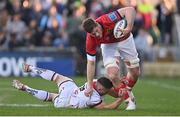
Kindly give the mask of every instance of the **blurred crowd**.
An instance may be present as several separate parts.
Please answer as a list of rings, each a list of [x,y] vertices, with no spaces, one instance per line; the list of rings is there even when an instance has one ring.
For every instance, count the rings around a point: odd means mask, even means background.
[[[156,45],[173,45],[174,42],[172,37],[173,15],[175,13],[178,11],[180,5],[179,0],[138,0],[0,0],[0,48],[6,48],[12,50],[19,47],[25,47],[33,49],[33,48],[38,46],[47,47],[65,48],[74,47],[78,50],[80,54],[85,55],[84,49],[85,47],[85,34],[82,30],[81,25],[82,20],[87,17],[92,17],[96,18],[101,15],[120,8],[127,6],[134,6],[137,12],[133,32],[138,50],[145,49],[148,51],[148,47]]]
[[[83,49],[85,41],[85,35],[80,26],[82,20],[86,17],[90,16],[95,18],[103,14],[117,9],[126,6],[133,6],[136,8],[137,12],[134,29],[133,32],[136,39],[137,37],[137,43],[141,43],[146,47],[146,44],[150,45],[163,44],[173,44],[173,40],[171,37],[171,31],[173,23],[173,14],[176,10],[176,5],[175,0],[154,0],[155,2],[147,0],[0,0],[0,43],[1,47],[12,49],[17,47],[21,47],[23,46],[32,48],[38,46],[50,46],[60,48],[66,48],[70,46],[74,46]],[[138,44],[136,45],[142,45]]]
[[[180,14],[180,0],[0,0],[0,49],[4,48],[12,51],[17,48],[22,47],[33,49],[37,47],[54,47],[60,49],[68,49],[72,47],[75,48],[78,54],[78,61],[77,65],[86,65],[82,62],[86,60],[85,46],[86,34],[82,29],[81,24],[82,20],[87,17],[91,17],[96,18],[101,15],[123,7],[129,6],[133,6],[137,12],[133,31],[135,42],[140,58],[142,61],[145,59],[153,60],[152,52],[152,48],[158,46],[172,46],[175,42],[172,36],[172,28],[174,24],[174,20],[173,18],[174,14]],[[83,72],[86,66],[79,68],[79,72]]]

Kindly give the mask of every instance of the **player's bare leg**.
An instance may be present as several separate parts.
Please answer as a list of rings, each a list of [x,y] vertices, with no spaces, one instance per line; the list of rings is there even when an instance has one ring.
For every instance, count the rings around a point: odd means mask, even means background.
[[[135,99],[133,94],[131,90],[131,88],[129,88],[129,86],[124,82],[124,78],[122,81],[122,77],[120,80],[120,71],[119,64],[120,62],[118,58],[117,57],[116,61],[110,64],[108,65],[110,66],[106,66],[106,73],[107,75],[111,80],[112,81],[115,88],[115,90],[120,96],[121,94],[121,89],[127,88],[129,89],[124,92],[125,93],[124,96],[124,100],[127,104],[126,110],[135,110],[136,108]]]
[[[140,68],[138,67],[134,68],[128,68],[128,72],[126,78],[124,80],[129,88],[130,89],[132,89],[136,83],[140,74]]]
[[[40,100],[45,101],[54,101],[54,99],[59,95],[55,93],[50,93],[46,91],[42,90],[34,89],[26,85],[25,85],[18,80],[13,80],[12,85],[13,87],[21,91],[27,92],[28,93]]]
[[[55,82],[59,87],[63,82],[69,81],[73,81],[73,80],[65,76],[59,74],[53,71],[46,69],[39,68],[31,65],[25,64],[23,64],[22,67],[24,72],[32,72],[37,75],[38,75],[42,78],[47,80]]]
[[[123,81],[126,85],[127,87],[131,92],[130,91],[131,100],[127,102],[128,104],[127,108],[125,109],[128,110],[134,110],[136,107],[135,102],[135,98],[131,90],[132,90],[137,81],[140,74],[139,61],[139,59],[136,59],[130,62],[128,61],[125,61],[128,71],[127,76],[123,78],[122,82]]]

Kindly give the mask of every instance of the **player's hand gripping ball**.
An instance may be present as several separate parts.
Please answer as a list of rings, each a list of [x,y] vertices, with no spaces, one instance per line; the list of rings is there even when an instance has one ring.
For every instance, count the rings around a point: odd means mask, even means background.
[[[121,19],[123,20],[118,21],[115,25],[113,32],[115,38],[120,38],[121,37],[123,33],[122,33],[121,29],[125,29],[127,25],[127,21],[125,19]]]

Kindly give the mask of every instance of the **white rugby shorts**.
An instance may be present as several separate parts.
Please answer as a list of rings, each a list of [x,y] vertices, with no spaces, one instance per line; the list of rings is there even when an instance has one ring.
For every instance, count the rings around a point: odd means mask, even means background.
[[[102,55],[103,57],[103,61],[105,68],[111,67],[113,66],[114,68],[114,66],[119,68],[119,59],[116,59],[120,57],[126,62],[128,62],[128,61],[132,63],[132,61],[136,61],[138,63],[135,65],[139,64],[139,60],[137,51],[135,45],[133,36],[132,34],[125,40],[120,42],[107,44],[101,44]],[[130,65],[129,67],[131,67]]]
[[[54,101],[54,106],[57,108],[63,108],[61,107],[66,108],[73,108],[72,104],[71,106],[70,104],[70,100],[72,93],[73,95],[74,90],[78,88],[76,84],[72,81],[66,81],[60,85],[59,88],[59,95]]]

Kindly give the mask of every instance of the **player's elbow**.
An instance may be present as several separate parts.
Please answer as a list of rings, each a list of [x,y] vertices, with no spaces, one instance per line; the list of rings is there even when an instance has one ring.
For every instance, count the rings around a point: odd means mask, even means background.
[[[129,7],[130,10],[135,11],[135,8],[133,7]]]
[[[127,7],[127,10],[125,10],[129,13],[136,14],[136,11],[134,7]]]

